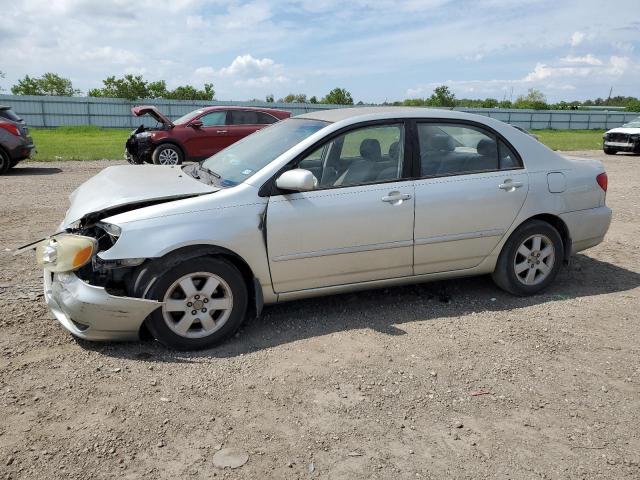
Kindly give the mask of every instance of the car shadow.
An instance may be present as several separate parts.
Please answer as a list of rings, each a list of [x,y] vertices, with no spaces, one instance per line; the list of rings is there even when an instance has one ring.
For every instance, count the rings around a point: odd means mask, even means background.
[[[22,167],[18,165],[18,166],[12,168],[8,171],[6,175],[11,176],[39,175],[51,175],[63,172],[60,168],[54,167]]]
[[[265,307],[260,318],[248,321],[237,335],[215,348],[193,352],[179,352],[170,350],[151,340],[134,343],[100,343],[80,342],[83,347],[116,358],[145,360],[152,362],[187,362],[199,358],[230,358],[308,338],[322,336],[341,331],[367,328],[393,336],[407,334],[401,325],[416,321],[438,321],[472,313],[510,311],[555,301],[627,291],[640,286],[640,273],[582,255],[572,257],[571,265],[562,269],[557,279],[544,293],[530,297],[515,297],[497,288],[488,276],[448,280],[407,286],[388,288],[295,301]]]

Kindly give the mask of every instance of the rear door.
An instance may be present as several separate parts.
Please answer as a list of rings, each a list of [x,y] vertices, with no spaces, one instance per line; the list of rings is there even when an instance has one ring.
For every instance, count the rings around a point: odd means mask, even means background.
[[[275,118],[262,112],[251,110],[230,110],[227,119],[228,129],[227,146],[239,140],[271,123],[275,123]]]
[[[355,128],[320,145],[302,159],[296,167],[312,171],[319,182],[316,190],[305,192],[280,192],[270,197],[267,212],[267,241],[270,270],[275,291],[279,293],[412,275],[413,257],[413,218],[414,214],[413,181],[406,179],[405,130],[403,122],[388,123]]]
[[[523,205],[528,191],[528,176],[517,153],[498,135],[480,125],[439,121],[417,123],[417,132],[420,154],[418,178],[415,184],[416,195],[414,269],[415,275],[471,268],[478,265],[493,250],[512,224]]]

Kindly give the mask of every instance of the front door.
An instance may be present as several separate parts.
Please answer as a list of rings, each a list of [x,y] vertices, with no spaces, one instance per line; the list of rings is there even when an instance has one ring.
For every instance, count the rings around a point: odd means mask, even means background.
[[[440,123],[417,123],[420,152],[420,178],[415,184],[416,197],[414,269],[415,275],[471,268],[476,266],[490,254],[512,224],[522,207],[528,191],[528,176],[514,152],[506,143],[491,132],[477,126]]]
[[[296,166],[313,172],[318,181],[317,189],[307,192],[284,192],[270,197],[267,212],[267,243],[269,262],[274,290],[279,293],[412,275],[413,251],[414,181],[404,180],[405,150],[404,123],[399,123],[378,124],[353,129],[321,145]]]
[[[193,133],[184,141],[184,145],[188,152],[190,157],[201,159],[206,158],[221,150],[227,146],[228,140],[229,130],[227,126],[227,111],[223,110],[216,110],[204,114],[196,120],[202,121],[202,126],[197,128],[193,127],[188,127],[193,129]]]

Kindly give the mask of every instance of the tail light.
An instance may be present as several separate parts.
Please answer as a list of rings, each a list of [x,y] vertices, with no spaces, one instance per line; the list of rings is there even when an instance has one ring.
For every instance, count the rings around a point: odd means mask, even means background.
[[[608,178],[606,173],[602,173],[598,175],[597,174],[596,180],[599,186],[606,192],[608,187]]]
[[[21,136],[21,132],[19,128],[19,127],[12,123],[2,122],[0,122],[0,128],[4,129],[5,130],[11,134],[17,136]]]

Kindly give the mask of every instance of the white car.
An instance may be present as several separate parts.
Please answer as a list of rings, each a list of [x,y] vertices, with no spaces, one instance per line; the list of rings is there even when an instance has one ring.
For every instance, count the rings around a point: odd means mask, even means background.
[[[635,119],[619,127],[607,131],[603,136],[603,150],[605,154],[613,155],[619,152],[629,152],[637,154],[640,154],[640,116]]]
[[[90,340],[136,339],[143,327],[165,345],[180,349],[204,348],[216,344],[235,332],[248,315],[259,315],[263,305],[320,295],[489,273],[500,288],[517,295],[533,295],[548,286],[571,254],[601,243],[609,226],[612,212],[605,204],[607,177],[601,162],[564,158],[526,134],[494,119],[455,111],[383,107],[317,111],[279,122],[238,142],[201,163],[185,166],[114,166],[106,169],[75,190],[60,232],[37,244],[37,257],[45,272],[45,298],[55,316],[71,334]]]

